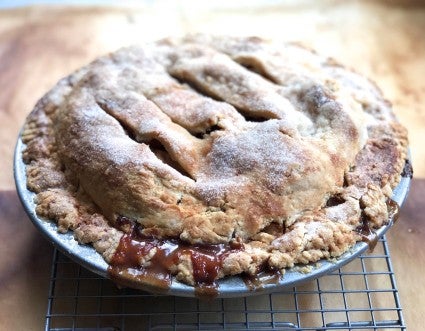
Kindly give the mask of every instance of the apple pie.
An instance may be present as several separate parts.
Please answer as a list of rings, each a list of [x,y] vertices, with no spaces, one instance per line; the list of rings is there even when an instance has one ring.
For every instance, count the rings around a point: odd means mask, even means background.
[[[144,288],[144,284],[167,287],[173,279],[196,287],[213,286],[218,279],[232,275],[254,276],[263,271],[282,272],[297,265],[340,256],[360,240],[370,240],[370,234],[387,223],[394,210],[391,200],[393,190],[400,181],[407,158],[407,132],[394,116],[391,106],[374,83],[357,73],[298,44],[268,41],[255,37],[226,37],[193,35],[124,48],[100,58],[59,81],[37,104],[27,119],[21,137],[26,146],[22,156],[26,166],[28,189],[36,193],[36,212],[39,217],[56,222],[59,232],[72,231],[80,244],[91,244],[110,265],[109,272],[118,282],[130,279],[132,286]]]

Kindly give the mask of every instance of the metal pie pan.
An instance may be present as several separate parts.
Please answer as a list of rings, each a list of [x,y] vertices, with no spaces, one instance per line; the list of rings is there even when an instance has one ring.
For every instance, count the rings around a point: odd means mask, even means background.
[[[56,223],[39,218],[36,214],[34,200],[35,194],[27,189],[25,166],[22,159],[22,152],[25,146],[19,137],[16,147],[14,158],[14,173],[17,192],[24,207],[31,220],[36,227],[55,247],[77,263],[89,270],[103,277],[108,278],[108,265],[101,256],[92,246],[79,244],[75,239],[71,231],[64,234],[57,232]],[[216,294],[217,298],[226,298],[246,296],[269,293],[295,286],[320,277],[340,268],[370,248],[366,242],[358,242],[347,252],[332,261],[324,259],[310,265],[311,269],[308,273],[299,271],[295,268],[287,270],[283,277],[273,282],[266,282],[260,286],[253,288],[245,283],[241,276],[232,276],[219,280]],[[179,296],[192,297],[198,296],[194,288],[173,279],[171,285],[167,290],[151,288],[151,286],[141,287],[147,290],[164,294]],[[401,181],[394,191],[392,198],[400,207],[406,199],[411,181],[410,177],[402,177]],[[392,218],[388,223],[375,232],[381,238],[393,224]]]

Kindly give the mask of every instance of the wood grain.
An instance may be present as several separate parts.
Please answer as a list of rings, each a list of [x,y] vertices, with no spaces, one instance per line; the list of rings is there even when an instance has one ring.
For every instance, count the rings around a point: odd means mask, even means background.
[[[47,301],[47,293],[52,255],[52,246],[38,232],[31,224],[22,208],[15,190],[0,191],[0,245],[1,249],[0,262],[0,330],[40,330],[44,323]]]
[[[16,198],[12,173],[12,161],[15,142],[20,128],[36,101],[59,79],[97,56],[129,44],[192,32],[203,32],[219,34],[254,35],[300,42],[338,60],[375,80],[392,103],[400,121],[408,127],[416,179],[413,183],[411,194],[399,222],[389,235],[390,246],[407,323],[411,330],[422,330],[425,290],[421,285],[425,258],[422,247],[425,237],[422,229],[424,212],[423,207],[425,168],[425,150],[422,146],[425,136],[425,59],[425,5],[423,1],[365,1],[309,0],[277,2],[267,6],[235,8],[231,7],[212,10],[192,1],[174,2],[155,2],[135,8],[119,9],[98,8],[30,7],[0,12],[0,191],[0,303],[0,321],[9,329],[40,330],[45,307],[49,246],[40,238],[27,220]],[[23,319],[15,319],[14,312],[23,308],[27,311]],[[25,276],[27,271],[35,273],[36,277]],[[27,293],[31,293],[31,301],[26,301]]]
[[[423,285],[425,278],[425,249],[424,251],[425,233],[424,227],[425,207],[424,201],[425,191],[425,179],[413,179],[409,196],[401,211],[399,220],[389,232],[388,237],[393,264],[396,271],[396,276],[400,291],[402,305],[405,309],[404,312],[411,330],[419,330],[423,329],[422,323],[425,319],[425,289]]]

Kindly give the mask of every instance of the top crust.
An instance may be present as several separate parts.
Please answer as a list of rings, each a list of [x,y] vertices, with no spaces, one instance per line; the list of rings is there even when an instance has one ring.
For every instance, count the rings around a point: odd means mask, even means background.
[[[147,45],[122,49],[99,59],[62,80],[40,100],[28,118],[21,138],[27,146],[22,156],[27,165],[28,188],[37,193],[37,214],[58,221],[60,231],[73,229],[79,242],[90,243],[109,261],[123,232],[129,232],[130,226],[119,221],[122,217],[140,225],[143,235],[159,238],[177,238],[191,244],[215,244],[236,241],[244,243],[244,250],[227,256],[218,277],[245,272],[252,273],[265,263],[276,270],[341,254],[361,238],[356,230],[366,219],[374,229],[381,226],[389,219],[386,201],[399,181],[406,157],[407,132],[395,119],[389,103],[374,84],[357,74],[298,45],[274,43],[257,38],[237,38],[198,35],[177,39],[168,39]],[[193,284],[189,263],[182,260],[173,270],[181,280]]]

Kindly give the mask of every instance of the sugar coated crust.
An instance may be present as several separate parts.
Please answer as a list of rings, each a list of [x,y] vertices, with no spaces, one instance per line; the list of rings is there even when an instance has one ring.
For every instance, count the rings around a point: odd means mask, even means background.
[[[22,134],[22,141],[27,145],[22,155],[26,165],[28,189],[36,193],[36,211],[39,216],[56,222],[61,233],[72,229],[78,242],[89,243],[110,263],[124,234],[137,227],[141,235],[147,238],[171,239],[195,246],[239,243],[239,249],[231,251],[222,258],[216,278],[240,274],[254,275],[264,268],[279,270],[341,255],[363,237],[360,230],[365,224],[372,229],[381,228],[389,219],[388,201],[400,179],[407,155],[407,132],[394,117],[391,106],[374,83],[337,63],[297,44],[283,44],[254,37],[244,38],[195,35],[125,48],[100,58],[58,82],[37,104],[27,119]],[[183,282],[194,285],[193,261],[183,252],[169,267],[169,272]],[[146,265],[155,253],[153,249],[140,263]]]

